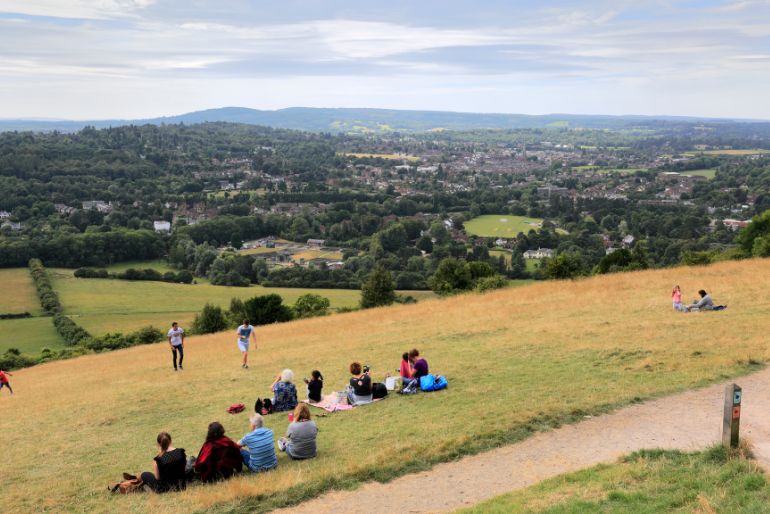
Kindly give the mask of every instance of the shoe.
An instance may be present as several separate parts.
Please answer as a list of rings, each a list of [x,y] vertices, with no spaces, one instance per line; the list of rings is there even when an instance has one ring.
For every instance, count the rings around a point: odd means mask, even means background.
[[[179,368],[181,370],[183,370],[183,366],[180,365]]]
[[[176,368],[174,368],[175,373],[177,371],[179,370]]]
[[[242,367],[244,367],[244,369],[248,369],[249,368],[248,364],[246,364]]]

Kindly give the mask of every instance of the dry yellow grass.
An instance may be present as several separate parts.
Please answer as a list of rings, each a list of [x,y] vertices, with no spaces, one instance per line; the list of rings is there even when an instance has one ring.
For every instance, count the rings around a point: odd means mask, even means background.
[[[265,502],[248,499],[261,494],[270,499],[290,489],[306,494],[377,469],[386,478],[426,460],[436,461],[510,440],[552,420],[596,412],[643,397],[660,395],[748,371],[748,360],[766,361],[770,355],[767,343],[767,320],[770,315],[770,260],[719,263],[709,267],[660,270],[599,277],[577,282],[545,282],[522,288],[367,311],[258,328],[259,350],[253,353],[251,370],[241,370],[233,336],[228,333],[188,340],[185,372],[171,372],[167,346],[161,344],[46,364],[14,374],[15,396],[0,395],[0,452],[2,459],[0,502],[5,512],[53,511],[142,512],[176,512],[208,509],[242,512],[259,510]],[[257,395],[265,396],[273,375],[288,366],[301,378],[317,367],[326,377],[326,393],[344,385],[347,365],[353,358],[371,365],[377,377],[397,367],[402,351],[418,346],[435,370],[448,375],[451,388],[441,393],[394,398],[349,412],[320,418],[319,457],[309,462],[289,462],[282,454],[278,469],[266,474],[244,476],[214,487],[194,487],[180,494],[109,497],[104,488],[122,472],[147,470],[154,452],[154,438],[159,430],[170,430],[177,445],[196,453],[210,421],[220,420],[235,439],[246,433],[246,415],[228,416],[224,409],[233,402],[251,404]],[[679,283],[689,300],[700,287],[713,292],[716,301],[730,304],[725,313],[673,313],[669,299],[673,284]],[[282,436],[287,423],[283,415],[268,416],[266,425]]]

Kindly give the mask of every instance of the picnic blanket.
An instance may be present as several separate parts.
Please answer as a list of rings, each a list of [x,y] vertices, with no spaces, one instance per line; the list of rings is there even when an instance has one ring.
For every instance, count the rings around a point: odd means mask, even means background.
[[[346,392],[334,392],[324,396],[320,402],[312,402],[308,400],[301,400],[310,406],[322,409],[328,412],[345,411],[353,409],[355,407],[348,403]],[[378,399],[374,399],[371,403],[377,402],[385,398],[380,398]]]

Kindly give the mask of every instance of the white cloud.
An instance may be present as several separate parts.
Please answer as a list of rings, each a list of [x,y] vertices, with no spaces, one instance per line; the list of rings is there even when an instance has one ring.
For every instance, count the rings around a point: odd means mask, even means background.
[[[0,4],[0,12],[37,16],[83,19],[105,19],[130,15],[155,3],[156,0],[3,0]]]

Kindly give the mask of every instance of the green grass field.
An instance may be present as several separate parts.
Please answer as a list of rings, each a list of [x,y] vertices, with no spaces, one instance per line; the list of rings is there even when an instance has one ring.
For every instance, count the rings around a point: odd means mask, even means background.
[[[40,305],[31,276],[27,268],[14,268],[12,269],[0,269],[0,313],[19,313],[28,312],[33,315],[37,315],[43,313]]]
[[[163,328],[175,320],[187,326],[207,302],[227,308],[232,297],[246,299],[256,296],[274,293],[281,295],[285,303],[293,304],[299,296],[308,293],[315,293],[330,299],[332,307],[352,307],[357,305],[360,299],[360,290],[272,288],[253,286],[247,288],[216,286],[205,284],[189,285],[147,281],[131,281],[100,279],[77,279],[73,277],[72,270],[50,269],[54,287],[58,292],[66,314],[70,315],[80,324],[95,335],[102,335],[108,332],[129,332],[150,324]],[[408,292],[419,300],[432,297],[433,293],[428,291]]]
[[[482,215],[464,223],[466,234],[484,237],[493,237],[514,238],[520,232],[527,234],[530,230],[538,230],[543,221],[542,219],[523,217],[524,216],[502,215]]]
[[[634,453],[611,465],[600,465],[589,469],[548,480],[526,489],[498,497],[461,512],[467,514],[543,513],[555,514],[612,513],[657,513],[661,512],[716,513],[754,513],[767,512],[770,487],[766,476],[753,460],[723,447],[714,447],[703,452],[685,453],[676,451],[648,450]]]
[[[168,347],[162,343],[45,364],[14,373],[15,396],[1,396],[0,449],[3,457],[0,502],[6,512],[106,512],[136,513],[207,512],[258,513],[335,488],[349,488],[367,480],[383,480],[525,438],[535,432],[605,412],[616,407],[740,375],[770,360],[766,321],[770,315],[770,259],[726,262],[704,267],[686,267],[615,274],[574,281],[547,281],[524,287],[259,327],[249,371],[239,368],[240,357],[231,332],[188,339],[184,372],[172,372]],[[155,438],[160,429],[171,432],[175,445],[194,455],[202,444],[208,422],[220,420],[231,437],[240,438],[247,430],[246,414],[230,416],[224,410],[235,401],[251,405],[257,396],[266,396],[274,375],[288,366],[301,378],[316,368],[324,373],[327,394],[345,386],[349,362],[356,360],[371,365],[376,381],[396,369],[402,352],[417,346],[435,371],[447,375],[450,385],[446,391],[406,397],[394,395],[379,403],[317,418],[320,429],[318,458],[294,463],[281,453],[277,469],[264,474],[247,474],[214,486],[194,486],[184,492],[164,495],[110,496],[104,488],[123,473],[147,470],[155,453]],[[725,312],[683,314],[672,311],[668,297],[672,284],[679,283],[687,296],[701,287],[715,292],[715,301],[731,305]],[[265,421],[278,438],[286,432],[287,416],[271,415]],[[93,304],[111,299],[99,294]],[[43,450],[44,458],[30,458]],[[121,290],[111,294],[120,301]]]
[[[10,348],[18,348],[22,353],[38,354],[42,348],[58,349],[64,347],[64,343],[55,330],[51,317],[35,317],[30,318],[7,320],[0,320],[0,355]]]
[[[700,176],[705,177],[710,180],[714,178],[716,173],[716,169],[712,168],[710,169],[706,169],[687,171],[682,173],[682,175],[689,176]]]

